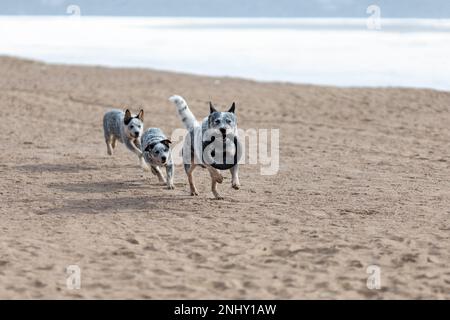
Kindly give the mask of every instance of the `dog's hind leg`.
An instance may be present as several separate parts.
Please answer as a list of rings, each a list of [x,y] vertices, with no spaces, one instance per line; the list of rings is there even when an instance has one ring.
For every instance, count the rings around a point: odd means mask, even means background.
[[[105,137],[105,141],[107,146],[107,151],[108,155],[112,156],[113,154],[113,142],[115,145],[115,141],[114,138],[110,136],[111,137]]]
[[[230,171],[232,175],[232,188],[236,189],[237,191],[240,187],[240,184],[238,174],[239,168],[237,163],[235,166],[230,169]]]
[[[111,139],[111,145],[112,149],[115,149],[116,145],[116,143],[117,139],[113,136]]]
[[[107,154],[111,156],[112,156],[113,152],[113,149],[111,144],[112,140],[114,137],[113,133],[110,130],[107,117],[106,118],[106,114],[103,120],[103,125],[105,142],[107,147]]]
[[[160,182],[165,184],[166,182],[166,180],[165,180],[159,167],[155,166],[151,166],[151,170],[153,174],[157,176],[159,181]]]
[[[191,196],[197,196],[198,194],[198,192],[195,186],[193,178],[193,172],[196,166],[195,164],[191,163],[190,165],[186,165],[185,163],[185,169],[188,177],[188,181],[189,183]]]
[[[223,182],[223,178],[221,174],[218,171],[218,170],[212,167],[208,166],[208,171],[210,172],[211,178],[211,190],[213,194],[217,200],[222,200],[223,198],[217,191],[217,183],[221,183]]]

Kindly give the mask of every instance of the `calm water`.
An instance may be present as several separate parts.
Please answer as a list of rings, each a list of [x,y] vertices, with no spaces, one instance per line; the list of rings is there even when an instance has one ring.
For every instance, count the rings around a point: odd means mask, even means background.
[[[282,19],[172,18],[36,17],[0,17],[0,54],[18,56],[59,63],[104,65],[118,67],[143,67],[216,76],[233,76],[266,81],[277,81],[344,86],[396,86],[421,87],[450,90],[450,20],[407,20],[381,19],[381,30],[372,30],[367,27],[365,19]]]

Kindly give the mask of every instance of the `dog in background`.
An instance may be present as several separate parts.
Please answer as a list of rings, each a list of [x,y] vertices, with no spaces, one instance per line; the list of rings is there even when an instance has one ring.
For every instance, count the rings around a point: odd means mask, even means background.
[[[118,141],[125,144],[128,149],[138,156],[141,167],[145,170],[149,170],[143,158],[143,154],[141,148],[141,138],[144,128],[143,122],[144,118],[144,111],[141,109],[137,115],[132,114],[127,108],[126,111],[114,110],[105,113],[103,120],[104,134],[105,140],[107,147],[107,152],[109,155],[113,155],[113,151],[116,146],[116,142]]]
[[[217,183],[223,183],[223,177],[219,171],[229,169],[232,176],[232,188],[239,189],[240,185],[238,174],[239,166],[236,159],[237,149],[236,140],[238,136],[237,123],[237,119],[235,113],[235,103],[233,103],[230,109],[226,112],[219,112],[210,102],[210,114],[199,123],[189,108],[185,100],[181,96],[175,95],[168,99],[175,104],[179,115],[184,125],[188,132],[184,140],[183,149],[183,156],[184,166],[188,179],[190,187],[190,192],[192,196],[199,195],[193,179],[193,172],[197,165],[208,169],[212,180],[211,188],[212,192],[216,199],[223,199],[217,191]],[[208,147],[215,140],[228,148],[223,148],[223,160],[227,155],[224,153],[231,152],[235,160],[230,164],[219,164],[209,161],[205,161],[204,154]],[[212,156],[214,157],[214,150],[212,150]],[[222,158],[222,153],[219,157]]]
[[[168,189],[174,189],[173,179],[174,171],[174,167],[172,159],[170,146],[171,142],[159,128],[150,128],[141,136],[141,146],[143,154],[143,157],[147,164],[151,166],[152,173],[156,175],[161,183],[166,183]],[[160,167],[166,167],[166,175],[167,179],[165,180],[161,172]]]

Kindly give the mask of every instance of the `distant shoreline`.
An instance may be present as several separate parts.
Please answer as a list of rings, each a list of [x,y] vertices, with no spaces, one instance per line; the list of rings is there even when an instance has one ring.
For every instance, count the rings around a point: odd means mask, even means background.
[[[184,76],[198,78],[203,78],[216,79],[219,81],[223,79],[250,82],[269,85],[307,86],[327,88],[346,89],[369,89],[398,90],[437,91],[435,92],[450,93],[450,88],[449,90],[433,88],[426,88],[402,86],[342,86],[322,84],[290,82],[291,81],[273,81],[248,78],[236,76],[231,76],[223,75],[213,76],[205,74],[200,74],[178,71],[136,66],[134,67],[112,66],[97,64],[87,64],[48,62],[37,59],[31,59],[26,57],[5,55],[0,55],[0,64],[2,63],[2,59],[9,59],[33,63],[38,63],[43,65],[64,67],[96,68],[116,70],[143,71],[153,72],[167,74],[177,76]]]
[[[347,87],[405,87],[450,90],[450,65],[447,60],[450,55],[450,20],[409,20],[381,19],[380,29],[371,29],[366,19],[242,19],[183,18],[77,17],[64,16],[44,17],[10,17],[0,17],[0,30],[4,30],[0,44],[0,55],[17,56],[54,63],[146,68],[218,77],[225,76],[252,79],[259,81],[301,83]]]

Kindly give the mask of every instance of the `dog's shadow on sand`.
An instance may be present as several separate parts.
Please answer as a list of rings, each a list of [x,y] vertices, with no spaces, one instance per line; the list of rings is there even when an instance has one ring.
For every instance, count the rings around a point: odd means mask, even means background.
[[[129,181],[108,181],[106,182],[91,182],[69,183],[53,183],[48,185],[48,187],[54,189],[58,189],[65,192],[84,193],[110,193],[118,191],[130,190],[147,189],[153,186],[145,182]]]
[[[166,204],[176,201],[185,201],[190,198],[188,195],[176,197],[170,196],[144,196],[132,197],[128,196],[111,198],[97,199],[67,200],[65,202],[62,206],[51,208],[42,211],[37,214],[110,214],[124,212],[128,211],[136,213],[142,213],[154,211],[159,211],[163,210]]]
[[[128,192],[138,191],[141,193],[145,190],[160,189],[165,189],[162,184],[155,183],[151,184],[145,181],[119,181],[97,182],[67,183],[53,183],[48,185],[49,188],[58,189],[64,192],[69,193],[91,194],[100,193],[104,194],[107,193],[116,195],[107,198],[87,199],[66,199],[62,206],[54,207],[39,212],[39,214],[46,214],[53,213],[57,214],[72,213],[85,214],[94,213],[116,213],[125,211],[144,212],[148,212],[152,210],[160,210],[170,204],[176,202],[183,202],[192,198],[188,195],[180,195],[179,192],[175,195],[166,194],[160,195],[148,195],[130,196]],[[184,184],[174,184],[178,190],[183,189]],[[120,195],[120,190],[128,193],[125,195]],[[167,192],[177,192],[171,190]]]
[[[68,173],[77,173],[81,171],[86,171],[97,170],[98,168],[94,166],[87,165],[73,164],[30,164],[26,165],[17,166],[16,169],[31,172],[45,172]]]

